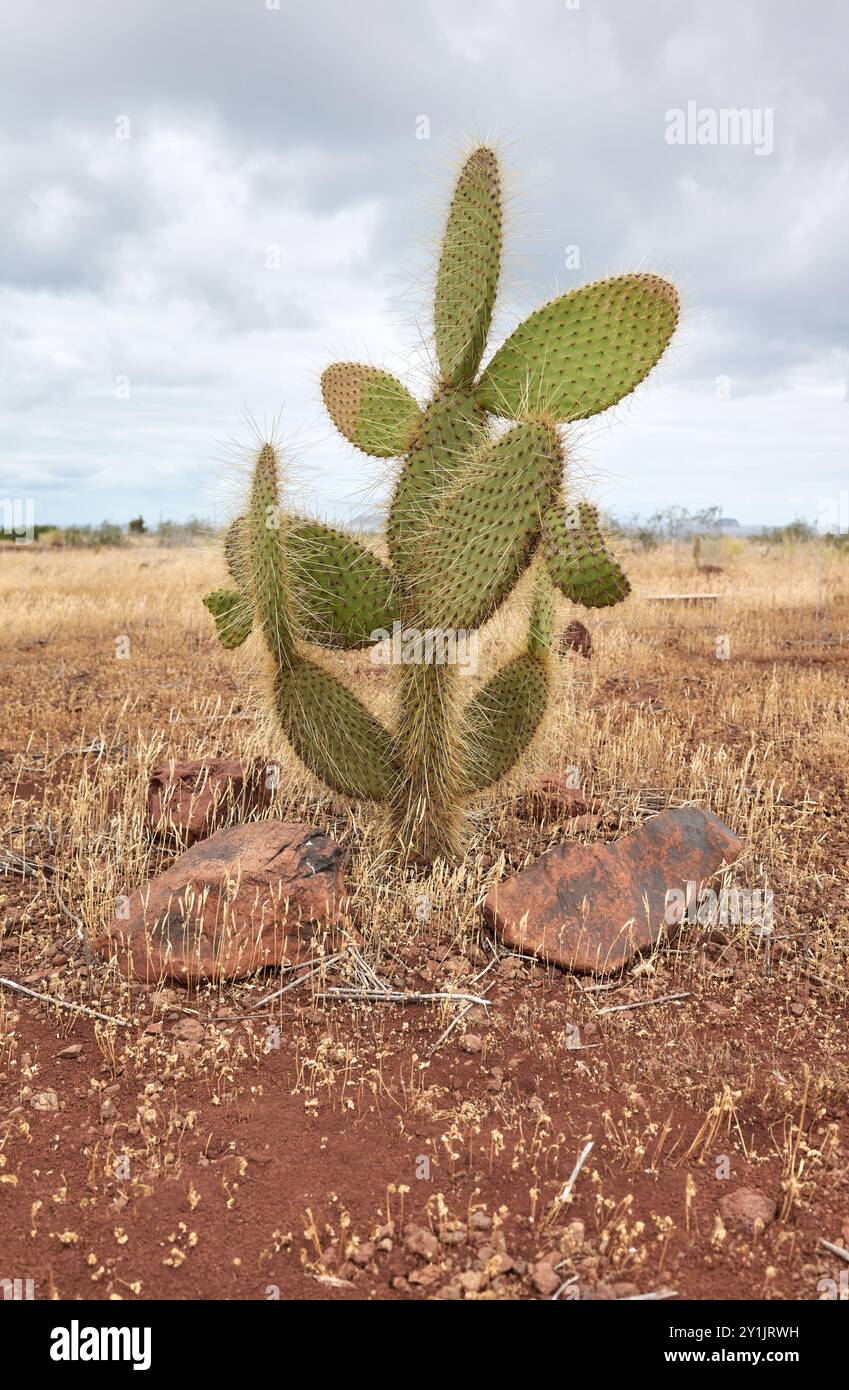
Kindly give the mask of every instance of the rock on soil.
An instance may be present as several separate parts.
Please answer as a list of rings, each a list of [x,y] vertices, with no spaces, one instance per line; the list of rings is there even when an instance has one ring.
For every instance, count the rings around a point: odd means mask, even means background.
[[[346,903],[341,847],[316,827],[270,820],[222,829],[181,855],[170,868],[131,893],[123,916],[115,917],[96,945],[102,952],[116,952],[121,970],[148,984],[169,978],[185,983],[193,980],[235,978],[262,967],[307,958],[314,934],[341,925]]]
[[[722,864],[735,861],[742,849],[742,844],[716,816],[694,808],[679,808],[661,813],[615,843],[565,844],[555,847],[527,868],[505,879],[492,890],[484,902],[484,918],[509,946],[576,972],[603,972],[620,968],[637,954],[654,946],[662,935],[668,911],[667,894],[672,890],[686,891],[687,882],[694,881],[699,888]]]
[[[564,655],[571,651],[576,651],[586,659],[590,659],[592,647],[590,632],[584,624],[576,620],[571,623],[564,629],[560,641],[560,654]]]
[[[192,761],[167,763],[153,770],[148,787],[147,814],[149,828],[157,837],[169,840],[178,839],[182,844],[192,845],[228,821],[247,819],[252,812],[263,812],[270,803],[273,780],[270,767],[260,760],[246,765],[236,760],[207,758]]]
[[[34,1110],[44,1112],[54,1112],[60,1110],[60,1104],[58,1096],[54,1089],[48,1089],[30,1096],[30,1105]]]
[[[585,795],[581,789],[571,784],[568,775],[540,777],[530,785],[527,795],[527,803],[532,815],[549,819],[570,818],[585,815],[589,809]]]
[[[760,1189],[742,1187],[722,1197],[719,1204],[720,1215],[726,1225],[740,1228],[752,1234],[768,1225],[776,1216],[776,1204],[774,1199]]]

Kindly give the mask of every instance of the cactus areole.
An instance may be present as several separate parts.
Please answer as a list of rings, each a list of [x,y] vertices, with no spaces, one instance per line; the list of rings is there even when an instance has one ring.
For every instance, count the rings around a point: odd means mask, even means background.
[[[496,298],[502,253],[502,179],[497,154],[482,146],[465,158],[453,191],[439,257],[434,308],[434,342],[439,379],[424,409],[391,373],[347,361],[329,366],[321,378],[324,403],[337,428],[349,442],[369,455],[400,460],[386,526],[387,562],[340,530],[282,511],[275,446],[267,442],[258,451],[247,505],[228,530],[225,547],[232,586],[205,596],[224,646],[237,647],[256,629],[268,652],[275,717],[296,754],[317,777],[339,794],[386,804],[397,850],[417,860],[458,859],[464,843],[464,817],[470,800],[508,774],[527,751],[551,698],[554,591],[588,608],[618,603],[629,593],[629,583],[603,541],[596,510],[567,492],[563,427],[612,407],[635,389],[662,356],[678,322],[679,304],[675,287],[653,274],[626,274],[587,285],[549,301],[518,326],[481,370]],[[428,643],[395,665],[396,705],[393,726],[387,728],[322,661],[321,649],[366,647],[380,631],[437,634],[477,633],[532,565],[532,597],[526,644],[469,698],[456,661],[445,660],[446,643]],[[491,433],[493,416],[514,422],[508,430]]]

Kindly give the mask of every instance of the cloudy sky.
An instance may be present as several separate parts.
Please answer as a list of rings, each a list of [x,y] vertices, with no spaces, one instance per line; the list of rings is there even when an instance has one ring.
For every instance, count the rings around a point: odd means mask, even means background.
[[[717,506],[744,521],[774,523],[842,511],[849,486],[849,312],[846,293],[849,210],[849,95],[845,80],[849,11],[843,0],[639,0],[152,0],[47,0],[4,7],[0,27],[0,498],[34,498],[37,522],[222,515],[234,482],[227,441],[249,441],[250,423],[278,419],[301,495],[329,515],[363,511],[388,484],[384,468],[349,449],[325,419],[317,380],[324,365],[339,357],[372,361],[402,375],[422,399],[428,389],[429,278],[452,165],[470,137],[498,138],[511,173],[510,252],[496,326],[500,337],[546,297],[616,271],[647,268],[672,277],[684,293],[684,319],[669,356],[632,401],[574,432],[574,473],[581,486],[621,517],[668,505]],[[690,111],[689,130],[706,143],[672,143],[676,113]],[[727,111],[743,112],[742,143],[728,143]]]

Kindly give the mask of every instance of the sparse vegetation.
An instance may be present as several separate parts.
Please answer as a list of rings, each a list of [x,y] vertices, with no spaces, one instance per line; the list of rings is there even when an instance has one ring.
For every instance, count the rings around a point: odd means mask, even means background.
[[[849,588],[844,555],[815,541],[795,550],[742,542],[719,580],[720,606],[655,610],[644,595],[674,583],[678,562],[672,543],[624,555],[635,589],[627,603],[591,618],[594,657],[560,662],[553,720],[537,753],[540,768],[575,766],[597,814],[590,824],[532,822],[508,785],[475,814],[462,863],[416,880],[382,858],[376,814],[336,800],[287,755],[259,697],[256,657],[222,651],[196,602],[198,590],[216,584],[219,563],[212,547],[36,552],[0,563],[4,632],[0,975],[128,1021],[127,1028],[74,1015],[0,988],[0,1244],[7,1259],[36,1278],[40,1296],[141,1299],[170,1297],[285,1298],[551,1298],[567,1284],[587,1299],[675,1289],[680,1298],[836,1298],[842,1264],[819,1240],[845,1245],[849,1102],[846,742]],[[322,999],[334,966],[244,1020],[275,979],[184,992],[127,985],[103,960],[85,961],[76,918],[93,940],[123,895],[174,852],[152,844],[144,819],[147,776],[156,762],[211,753],[282,761],[271,814],[324,825],[345,845],[361,954],[392,988],[472,988],[490,1007],[402,1006]],[[768,969],[764,939],[744,927],[695,927],[601,988],[509,955],[495,967],[478,906],[505,864],[519,866],[557,840],[618,836],[664,805],[692,802],[712,808],[747,841],[730,881],[774,890],[776,928]],[[330,653],[372,706],[386,708],[385,680],[366,654]],[[763,1227],[734,1224],[724,1194],[755,1187],[775,1209]],[[512,620],[506,612],[482,645],[480,683],[499,664]],[[566,1201],[562,1189],[588,1141],[594,1145]],[[729,636],[730,657],[716,659],[716,634]],[[116,657],[116,635],[130,637],[128,658]],[[560,602],[558,625],[576,611]]]

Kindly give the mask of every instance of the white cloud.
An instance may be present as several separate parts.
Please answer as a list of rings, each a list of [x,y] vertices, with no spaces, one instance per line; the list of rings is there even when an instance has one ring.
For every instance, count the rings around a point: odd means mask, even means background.
[[[426,1],[415,7],[370,0],[367,15],[342,0],[270,11],[235,0],[179,7],[158,0],[128,9],[105,0],[57,0],[0,20],[0,195],[6,214],[0,226],[0,496],[35,496],[42,519],[185,515],[214,500],[218,443],[239,430],[239,414],[281,415],[282,432],[296,439],[319,503],[329,507],[374,484],[382,470],[345,447],[323,417],[317,375],[335,356],[365,358],[422,380],[416,325],[402,321],[397,300],[404,265],[421,266],[420,240],[435,187],[428,177],[465,131],[504,133],[523,197],[498,326],[505,331],[549,293],[614,271],[646,267],[678,280],[687,303],[683,327],[668,361],[630,405],[585,431],[581,451],[609,506],[623,515],[668,502],[721,505],[747,520],[780,521],[847,475],[846,227],[849,211],[846,91],[839,65],[849,23],[840,0],[823,0],[815,16],[772,0],[715,0],[584,3],[577,10],[546,0]],[[767,159],[745,148],[668,146],[664,112],[692,100],[703,106],[775,108],[775,151]],[[565,268],[565,246],[579,245],[581,272]],[[416,117],[430,116],[431,141],[416,141]],[[728,402],[715,399],[719,375],[732,383]],[[116,139],[116,117],[128,116],[130,140]],[[129,398],[115,397],[117,377],[129,378]]]

